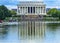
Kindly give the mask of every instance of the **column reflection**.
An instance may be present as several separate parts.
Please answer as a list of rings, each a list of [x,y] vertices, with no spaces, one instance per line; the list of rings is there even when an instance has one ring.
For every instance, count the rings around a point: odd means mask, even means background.
[[[24,21],[20,22],[21,24],[19,26],[19,35],[20,39],[28,39],[39,38],[44,37],[45,33],[45,23],[43,23],[40,21]]]

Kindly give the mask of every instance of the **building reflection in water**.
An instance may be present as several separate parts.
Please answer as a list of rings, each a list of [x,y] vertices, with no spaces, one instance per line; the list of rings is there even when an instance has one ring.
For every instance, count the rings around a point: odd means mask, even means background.
[[[40,21],[20,21],[21,25],[20,23],[18,30],[19,30],[19,35],[20,39],[32,39],[41,38],[45,36],[45,27],[46,29],[45,23],[43,23]]]

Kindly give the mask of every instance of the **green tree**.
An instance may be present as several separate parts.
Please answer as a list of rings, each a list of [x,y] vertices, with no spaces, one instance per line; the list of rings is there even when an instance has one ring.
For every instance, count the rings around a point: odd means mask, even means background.
[[[10,10],[10,12],[12,16],[16,16],[16,11],[12,10]]]
[[[49,15],[55,17],[59,16],[57,15],[59,14],[57,9],[55,8],[50,9],[47,13]]]
[[[11,15],[10,11],[3,5],[1,5],[0,8],[0,20],[4,20],[6,17],[10,17]]]

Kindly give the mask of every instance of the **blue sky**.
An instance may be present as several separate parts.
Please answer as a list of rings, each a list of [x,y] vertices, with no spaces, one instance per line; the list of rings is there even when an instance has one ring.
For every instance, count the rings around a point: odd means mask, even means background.
[[[60,8],[60,0],[0,0],[0,5],[4,5],[9,9],[13,8],[17,8],[17,6],[16,6],[19,2],[20,1],[43,1],[46,5],[47,8]]]

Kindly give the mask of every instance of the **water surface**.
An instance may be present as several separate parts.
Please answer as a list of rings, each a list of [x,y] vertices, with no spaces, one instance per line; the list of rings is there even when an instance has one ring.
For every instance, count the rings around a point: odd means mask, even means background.
[[[1,29],[0,34],[0,43],[60,43],[60,24],[56,23],[46,23],[34,22],[30,22],[25,21],[20,23],[23,23],[19,25],[10,26],[12,25],[8,26],[6,26],[0,27],[0,31]],[[29,23],[29,26],[28,24]]]

